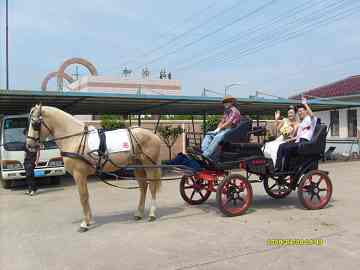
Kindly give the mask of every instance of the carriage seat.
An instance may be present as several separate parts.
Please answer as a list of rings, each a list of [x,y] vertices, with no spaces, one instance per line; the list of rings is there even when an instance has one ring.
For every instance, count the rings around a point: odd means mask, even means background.
[[[255,156],[263,156],[263,153],[261,149],[261,145],[260,144],[252,143],[233,143],[231,144],[227,144],[222,150],[220,154],[220,160],[223,161],[237,161],[243,159],[244,157]]]
[[[249,140],[249,130],[250,132],[252,125],[252,120],[246,117],[242,117],[239,124],[225,135],[221,144],[226,145],[224,144],[233,143],[241,143],[248,142]]]
[[[318,117],[313,136],[310,142],[304,143],[299,145],[298,152],[299,155],[309,156],[313,156],[317,155],[321,158],[324,154],[326,145],[327,127],[326,125],[321,124],[321,122],[319,118]]]

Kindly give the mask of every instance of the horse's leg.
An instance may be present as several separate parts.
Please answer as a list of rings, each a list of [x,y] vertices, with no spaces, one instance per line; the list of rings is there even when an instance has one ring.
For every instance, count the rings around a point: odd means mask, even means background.
[[[74,174],[74,178],[77,184],[80,198],[80,200],[83,210],[84,215],[84,219],[80,226],[79,231],[81,232],[85,232],[88,230],[91,223],[92,216],[90,207],[89,202],[89,195],[87,185],[87,176],[80,173],[81,172],[77,172],[75,173]]]
[[[151,201],[149,215],[149,221],[153,221],[156,220],[156,196],[159,190],[160,190],[161,182],[160,177],[161,177],[160,173],[160,169],[150,169],[148,170],[147,171],[147,175],[149,179],[151,179],[149,183],[149,186],[151,194]],[[158,180],[153,180],[155,179],[160,179]]]
[[[147,182],[144,180],[146,175],[145,176],[145,171],[141,169],[137,169],[136,171],[135,169],[135,177],[139,179],[137,181],[140,188],[140,195],[139,202],[137,210],[134,215],[135,220],[139,220],[143,218],[144,217],[145,203],[148,186]]]

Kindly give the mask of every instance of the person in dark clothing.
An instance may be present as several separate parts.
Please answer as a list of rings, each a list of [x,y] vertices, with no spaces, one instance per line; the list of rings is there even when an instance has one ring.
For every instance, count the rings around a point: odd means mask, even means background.
[[[24,162],[24,166],[26,178],[27,186],[28,184],[28,190],[24,193],[31,196],[35,195],[35,194],[37,190],[37,186],[34,175],[34,171],[36,164],[37,156],[37,152],[35,151],[30,151],[25,144],[24,149],[25,153]],[[26,137],[27,134],[27,129],[24,129],[24,133]]]

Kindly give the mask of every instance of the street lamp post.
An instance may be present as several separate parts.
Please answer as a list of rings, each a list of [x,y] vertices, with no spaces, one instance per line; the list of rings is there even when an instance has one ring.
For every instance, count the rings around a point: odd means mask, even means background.
[[[6,40],[6,58],[6,90],[9,90],[9,62],[8,45],[8,0],[6,0],[6,38],[5,36]]]
[[[225,97],[228,93],[229,88],[230,88],[234,86],[239,86],[244,85],[247,83],[236,82],[238,83],[233,83],[226,86],[225,86],[224,91]]]

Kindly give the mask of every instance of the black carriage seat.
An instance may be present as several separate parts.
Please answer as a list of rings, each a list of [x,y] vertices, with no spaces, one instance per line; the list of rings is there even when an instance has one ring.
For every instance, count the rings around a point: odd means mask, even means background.
[[[234,128],[225,135],[223,140],[221,144],[224,145],[234,143],[241,143],[248,142],[249,140],[249,131],[251,130],[252,126],[252,120],[246,117],[241,117],[240,123]]]
[[[261,149],[261,145],[254,143],[249,143],[249,140],[252,133],[252,119],[243,116],[238,126],[225,135],[224,139],[221,143],[221,150],[219,154],[219,163],[222,168],[228,168],[226,169],[235,168],[239,167],[239,162],[245,157],[253,156],[254,155],[263,156]],[[259,133],[259,130],[255,131]]]
[[[313,136],[310,142],[305,142],[307,143],[300,144],[296,155],[292,156],[289,160],[288,169],[290,171],[301,171],[303,174],[310,170],[318,168],[319,160],[321,160],[324,155],[326,145],[327,127],[326,125],[321,124],[320,118],[319,120],[318,118],[315,128]]]
[[[299,146],[298,153],[299,155],[310,156],[318,156],[320,160],[324,155],[326,145],[327,127],[326,125],[321,124],[321,122],[319,118],[318,117],[313,136],[310,142],[304,143]]]

